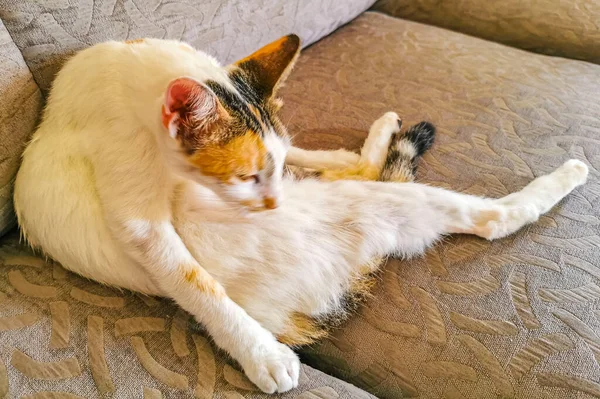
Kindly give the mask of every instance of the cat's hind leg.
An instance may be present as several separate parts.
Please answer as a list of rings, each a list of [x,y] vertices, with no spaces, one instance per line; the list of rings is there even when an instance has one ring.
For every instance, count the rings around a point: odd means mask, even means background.
[[[345,150],[327,151],[309,151],[294,147],[290,149],[286,160],[287,164],[301,169],[293,168],[295,176],[304,177],[318,175],[324,180],[374,180],[400,182],[413,182],[419,158],[433,145],[435,134],[435,128],[430,122],[421,122],[411,127],[405,132],[401,132],[402,121],[395,112],[388,112],[371,124],[367,137],[359,155]],[[310,168],[314,173],[306,172]]]
[[[343,169],[331,169],[323,170],[321,174],[321,180],[378,180],[384,168],[392,139],[394,135],[399,133],[402,125],[402,121],[395,112],[387,112],[373,123],[370,128],[368,135],[362,148],[358,162],[354,165]]]
[[[324,150],[307,150],[293,146],[288,151],[285,161],[286,165],[301,168],[316,170],[343,169],[357,165],[360,159],[360,155],[354,152],[342,149],[330,151]]]
[[[499,199],[484,199],[457,193],[451,193],[446,198],[446,203],[440,202],[438,206],[448,208],[447,232],[473,234],[490,240],[504,237],[513,233],[525,225],[537,221],[540,216],[548,211],[576,187],[586,182],[589,168],[581,161],[573,159],[566,162],[552,173],[537,178],[531,182],[522,190]]]
[[[393,135],[401,130],[401,120],[395,112],[387,112],[372,124],[360,154],[341,149],[333,151],[314,151],[306,150],[295,147],[290,148],[286,157],[286,164],[290,166],[299,167],[316,171],[323,180],[333,180],[347,179],[356,180],[377,180],[384,166],[391,141]]]
[[[570,160],[548,175],[537,178],[521,190],[499,199],[485,198],[416,183],[387,183],[340,181],[331,186],[333,191],[343,193],[341,197],[350,201],[343,207],[348,213],[341,230],[352,228],[353,233],[363,238],[359,253],[352,255],[359,265],[367,264],[373,258],[393,255],[410,256],[420,254],[442,236],[455,233],[474,234],[490,240],[505,237],[515,232],[525,225],[534,222],[575,188],[587,181],[588,167],[579,160]]]

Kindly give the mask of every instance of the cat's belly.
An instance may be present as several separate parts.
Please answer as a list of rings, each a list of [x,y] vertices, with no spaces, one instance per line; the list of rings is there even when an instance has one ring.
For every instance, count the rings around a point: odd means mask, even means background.
[[[106,226],[100,202],[96,193],[92,167],[85,158],[73,156],[50,158],[38,153],[43,150],[41,146],[31,145],[27,152],[17,176],[14,195],[15,205],[20,225],[25,236],[32,246],[40,249],[51,258],[61,263],[65,268],[83,276],[105,284],[155,295],[161,294],[151,280],[147,278],[142,268],[127,257],[114,241]]]
[[[323,260],[315,261],[307,256],[302,264],[296,262],[278,263],[279,270],[271,270],[265,263],[246,258],[244,263],[240,264],[241,257],[231,262],[220,262],[205,256],[199,256],[199,260],[214,278],[223,285],[229,297],[243,308],[251,316],[276,335],[282,334],[289,326],[290,318],[296,315],[304,315],[312,319],[326,322],[336,319],[352,305],[349,282],[351,279],[344,270],[344,262],[324,264]],[[329,272],[319,273],[324,269],[335,270],[338,265],[340,269],[334,279]]]
[[[228,221],[220,215],[214,217],[203,211],[185,210],[185,207],[175,207],[181,211],[176,217],[175,228],[195,259],[218,281],[224,286],[229,297],[242,307],[266,328],[277,335],[284,332],[295,314],[301,314],[318,319],[344,309],[348,304],[346,295],[352,288],[352,281],[359,268],[358,245],[349,245],[348,236],[341,234],[333,235],[309,217],[284,210],[286,221],[276,214],[279,210],[269,212],[246,223],[239,216]]]
[[[343,251],[333,249],[329,251],[302,244],[302,239],[285,238],[283,234],[262,234],[252,229],[247,229],[242,226],[236,229],[227,229],[222,226],[208,226],[198,222],[196,233],[205,236],[201,238],[188,230],[182,237],[193,255],[213,277],[223,285],[229,297],[238,304],[252,317],[286,344],[299,345],[308,344],[324,336],[326,332],[343,321],[367,295],[376,281],[370,273],[376,271],[382,263],[376,260],[364,274],[360,274],[360,265],[347,261],[342,255]],[[273,247],[264,246],[267,239],[277,241],[281,251],[276,253]],[[224,243],[229,246],[228,250],[220,247]],[[317,245],[323,241],[316,240]]]

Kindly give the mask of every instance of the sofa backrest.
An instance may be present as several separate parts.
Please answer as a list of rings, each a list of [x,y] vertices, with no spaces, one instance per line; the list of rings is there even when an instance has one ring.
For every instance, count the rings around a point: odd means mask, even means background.
[[[600,64],[600,2],[585,0],[507,0],[501,1],[477,0],[380,0],[375,4],[374,9],[396,17],[438,26],[523,49],[544,54],[582,60]]]
[[[32,131],[41,106],[40,89],[43,95],[47,94],[54,76],[66,59],[76,51],[105,40],[125,40],[146,37],[154,37],[183,40],[213,55],[223,63],[228,63],[247,55],[261,46],[288,33],[297,33],[303,40],[304,46],[311,44],[357,16],[373,4],[374,0],[178,0],[166,2],[159,0],[82,0],[75,2],[68,0],[35,1],[31,0],[0,0],[0,20],[4,22],[0,35],[3,44],[0,48],[0,68],[4,69],[0,82],[0,233],[6,231],[13,222],[10,191],[24,142]]]

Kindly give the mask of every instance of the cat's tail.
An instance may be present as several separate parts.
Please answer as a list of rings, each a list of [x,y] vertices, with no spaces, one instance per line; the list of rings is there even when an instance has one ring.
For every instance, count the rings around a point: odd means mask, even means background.
[[[410,182],[414,180],[417,166],[419,158],[432,146],[435,136],[435,126],[429,122],[423,121],[411,127],[405,132],[400,132],[393,135],[387,156],[386,161],[380,176],[380,181],[404,182]]]

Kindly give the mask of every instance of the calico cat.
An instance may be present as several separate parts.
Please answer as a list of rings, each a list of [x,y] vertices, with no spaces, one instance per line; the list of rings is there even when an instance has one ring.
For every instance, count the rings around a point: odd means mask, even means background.
[[[297,386],[300,362],[288,345],[307,343],[324,335],[320,321],[343,307],[347,296],[359,295],[369,288],[368,276],[378,268],[383,257],[419,255],[446,233],[467,233],[491,239],[503,237],[532,222],[587,178],[587,165],[571,159],[553,173],[534,180],[522,190],[500,199],[480,198],[411,182],[418,157],[432,144],[433,127],[422,123],[402,135],[396,113],[386,113],[372,125],[360,155],[344,151],[306,151],[292,146],[285,128],[276,116],[282,103],[275,97],[299,53],[300,40],[292,34],[225,68],[213,58],[180,42],[153,39],[103,43],[80,52],[66,63],[54,82],[42,120],[24,154],[13,196],[22,234],[30,244],[74,272],[108,285],[171,298],[207,328],[215,343],[238,361],[251,381],[265,392],[284,392]],[[283,177],[285,163],[314,170],[321,177],[298,180]],[[406,183],[361,181],[380,179]]]

